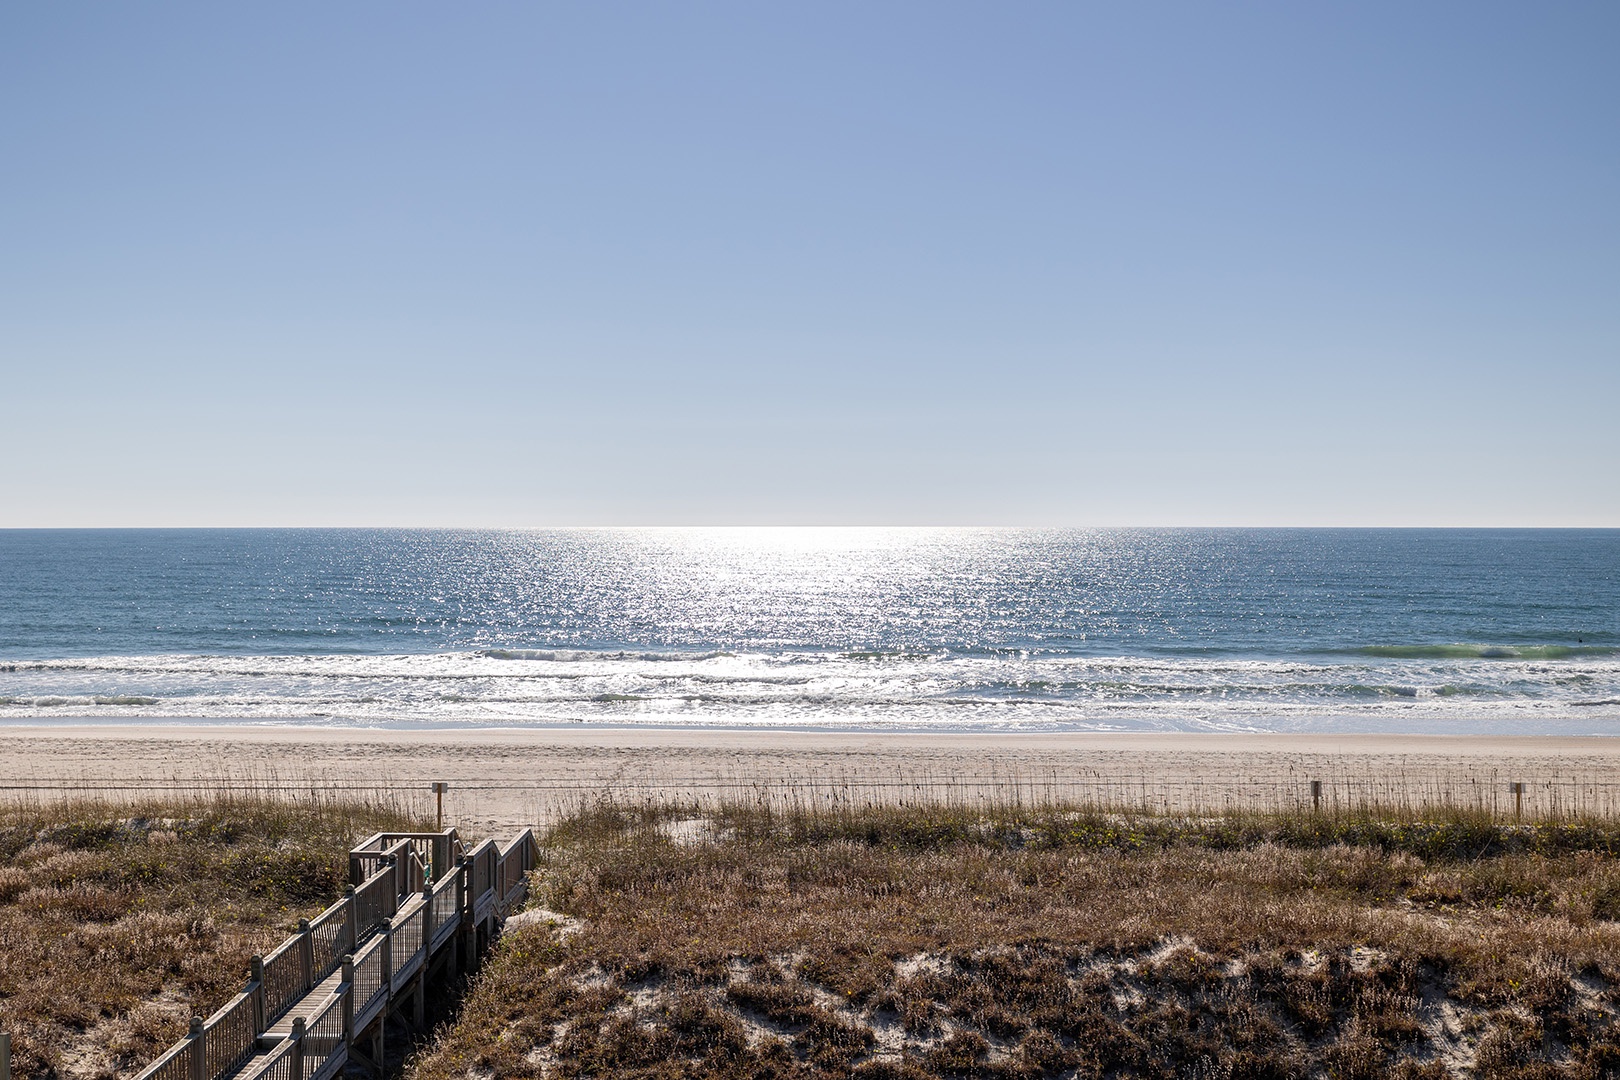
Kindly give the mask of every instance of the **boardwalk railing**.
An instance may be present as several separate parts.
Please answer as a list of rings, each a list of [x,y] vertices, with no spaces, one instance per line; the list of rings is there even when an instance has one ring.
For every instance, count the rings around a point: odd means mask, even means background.
[[[536,866],[537,845],[529,829],[502,845],[486,840],[467,855],[452,828],[441,833],[376,834],[350,851],[350,885],[344,897],[311,920],[300,921],[297,932],[265,957],[253,957],[246,987],[209,1018],[193,1017],[188,1035],[139,1074],[136,1080],[327,1080],[353,1061],[377,1073],[382,1054],[383,1020],[408,1002],[420,1027],[427,980],[435,974],[459,971],[474,963],[513,907],[525,898],[528,872]]]

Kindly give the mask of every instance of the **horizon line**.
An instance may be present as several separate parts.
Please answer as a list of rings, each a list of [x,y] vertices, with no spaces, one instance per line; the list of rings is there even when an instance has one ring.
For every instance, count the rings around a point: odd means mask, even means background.
[[[582,531],[727,530],[731,531],[804,530],[934,531],[970,529],[1004,531],[1125,530],[1421,530],[1620,531],[1620,524],[1406,523],[1214,523],[1104,523],[1029,524],[987,523],[649,523],[627,524],[382,524],[302,523],[280,524],[194,524],[0,525],[0,532],[132,531],[272,531],[315,530],[344,531],[506,531],[513,532]]]

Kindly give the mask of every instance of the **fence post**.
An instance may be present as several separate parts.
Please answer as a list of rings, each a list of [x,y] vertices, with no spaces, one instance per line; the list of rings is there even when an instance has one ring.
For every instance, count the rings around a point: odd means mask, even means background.
[[[401,893],[401,877],[402,869],[401,860],[395,855],[389,859],[390,877],[390,896],[388,904],[389,915],[397,913],[399,897]]]
[[[294,1044],[292,1076],[301,1077],[305,1076],[304,1065],[304,1040],[306,1032],[306,1020],[302,1017],[296,1017],[292,1024],[290,1036]]]
[[[358,887],[375,871],[369,871],[370,857],[387,845],[379,842],[374,851],[369,842],[380,841],[380,833],[368,839],[368,844],[363,848],[352,850],[350,854],[350,884]]]
[[[430,955],[430,940],[427,935],[428,920],[431,913],[431,903],[423,905],[420,917],[418,934],[420,947],[422,951],[422,960],[413,979],[413,1021],[415,1028],[419,1031],[423,1028],[425,1015],[425,994]]]
[[[250,978],[249,991],[251,996],[255,1037],[266,1030],[266,1018],[264,984],[264,965],[262,957],[255,955],[250,958]]]
[[[189,1046],[191,1080],[209,1080],[204,1043],[205,1037],[203,1018],[194,1015],[191,1019],[187,1039]]]
[[[392,951],[393,917],[388,917],[383,919],[379,927],[379,933],[383,936],[382,953],[382,969],[381,974],[382,980],[388,989],[390,998],[392,994],[393,961]]]
[[[1321,808],[1322,788],[1322,782],[1319,780],[1311,780],[1311,795],[1313,802],[1313,811],[1319,813]]]
[[[434,931],[433,914],[433,897],[434,891],[431,883],[425,883],[422,890],[423,904],[423,930],[424,964],[431,955],[432,936]]]
[[[468,868],[466,858],[461,858],[457,864],[457,907],[460,919],[463,923],[469,917],[468,908]]]
[[[352,885],[347,888],[345,895],[345,912],[346,930],[349,949],[354,949],[358,944],[359,929],[357,923],[357,913],[356,888]]]
[[[436,836],[432,843],[432,877],[435,882],[441,879],[452,870],[452,840],[453,830],[445,830],[441,828],[440,835]]]
[[[0,1080],[11,1080],[11,1037],[8,1033],[0,1032]]]
[[[1515,821],[1519,820],[1522,816],[1522,807],[1524,788],[1523,782],[1512,782],[1511,787],[1511,791],[1515,799]]]
[[[303,988],[306,992],[314,986],[316,979],[314,968],[313,937],[309,920],[301,918],[298,922],[299,950],[302,981]]]
[[[355,1004],[354,967],[354,959],[352,954],[346,954],[342,959],[342,979],[345,989],[343,995],[343,1029],[346,1048],[352,1049],[355,1033],[353,1029]]]
[[[474,920],[474,907],[476,900],[473,890],[473,882],[475,861],[463,857],[458,864],[458,899],[460,950],[460,971],[464,973],[474,970],[477,962],[477,930]]]

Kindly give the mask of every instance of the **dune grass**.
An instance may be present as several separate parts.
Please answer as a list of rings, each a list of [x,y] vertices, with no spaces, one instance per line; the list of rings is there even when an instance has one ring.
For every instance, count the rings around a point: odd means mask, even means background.
[[[422,828],[422,821],[401,805],[323,799],[292,801],[249,792],[199,792],[189,797],[138,803],[87,800],[0,804],[0,1028],[13,1036],[13,1076],[28,1080],[58,1077],[91,1080],[130,1075],[183,1035],[191,1014],[207,1015],[241,989],[251,954],[269,952],[296,928],[297,919],[314,914],[340,896],[347,881],[347,850],[354,841],[380,829]]]
[[[1476,810],[1359,808],[1334,813],[1159,815],[1100,807],[636,805],[603,802],[583,807],[551,830],[533,892],[547,913],[519,918],[474,986],[459,1017],[408,1070],[412,1080],[506,1077],[1191,1077],[1595,1077],[1620,1074],[1620,866],[1620,823],[1568,818],[1514,825]]]

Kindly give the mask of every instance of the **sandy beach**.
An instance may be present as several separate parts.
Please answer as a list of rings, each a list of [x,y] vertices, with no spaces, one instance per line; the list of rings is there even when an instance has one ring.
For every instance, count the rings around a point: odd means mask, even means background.
[[[1523,812],[1613,812],[1620,804],[1620,742],[1604,738],[1282,734],[914,733],[860,731],[594,727],[414,731],[200,725],[122,726],[72,723],[0,727],[0,799],[53,798],[77,794],[129,800],[146,795],[240,787],[303,797],[348,792],[406,800],[427,810],[432,781],[449,782],[445,820],[477,834],[546,822],[572,805],[607,794],[622,798],[856,801],[1093,798],[1161,808],[1285,807],[1309,804],[1311,780],[1322,780],[1325,806],[1371,801],[1410,805],[1442,801],[1514,811],[1511,783],[1524,783]]]

